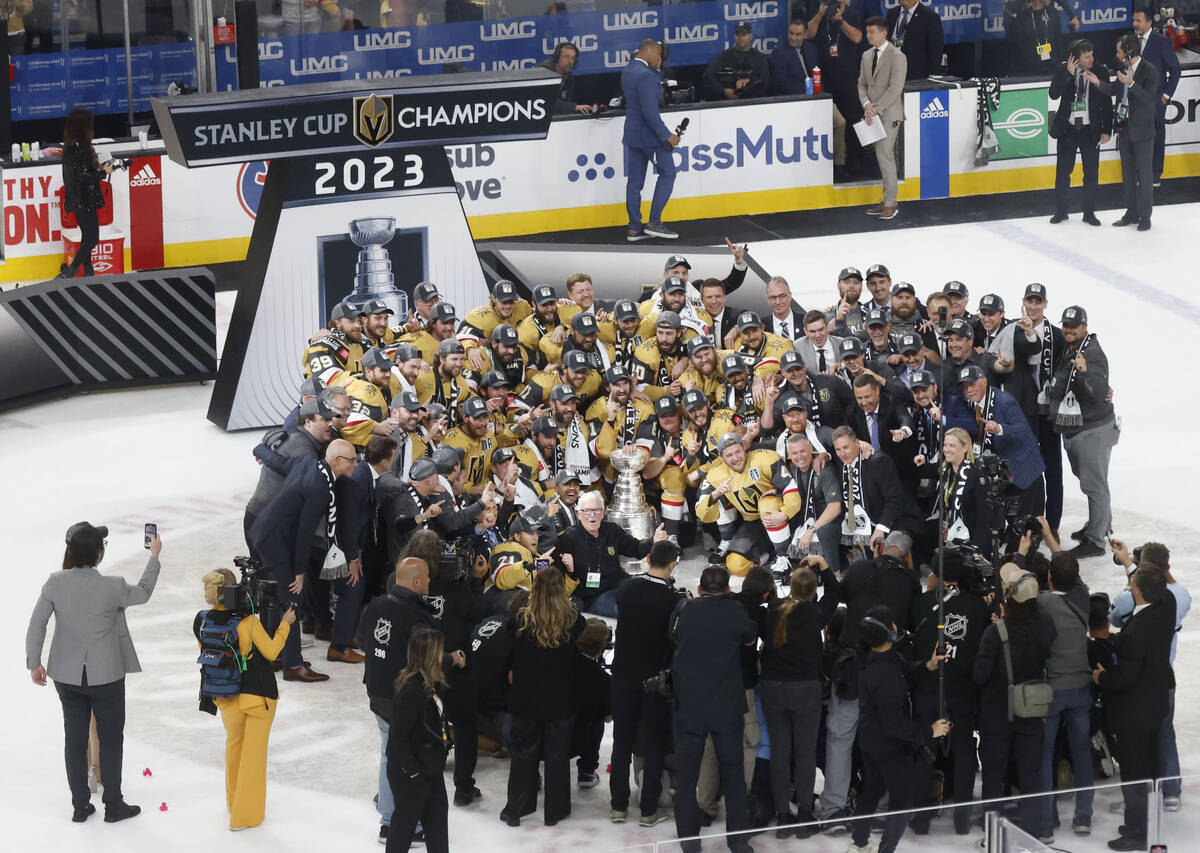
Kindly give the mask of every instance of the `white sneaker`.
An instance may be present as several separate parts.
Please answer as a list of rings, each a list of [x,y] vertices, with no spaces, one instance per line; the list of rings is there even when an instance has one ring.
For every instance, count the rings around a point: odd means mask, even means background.
[[[300,641],[300,648],[303,649],[311,648],[314,644],[314,638],[310,635],[306,635],[302,633]]]
[[[1168,796],[1163,799],[1164,809],[1169,812],[1178,812],[1181,807],[1181,798],[1178,796]]]
[[[876,842],[868,842],[868,844],[864,846],[860,846],[852,842],[851,842],[847,849],[846,853],[878,853],[879,849],[879,844]]]

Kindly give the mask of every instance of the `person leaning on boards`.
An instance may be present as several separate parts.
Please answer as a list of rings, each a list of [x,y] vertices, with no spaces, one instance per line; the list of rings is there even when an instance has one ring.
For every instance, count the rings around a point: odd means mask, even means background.
[[[97,568],[105,556],[108,528],[81,522],[68,528],[62,571],[53,573],[44,585],[31,617],[26,638],[27,667],[36,686],[45,686],[48,677],[53,679],[63,708],[65,735],[65,765],[74,809],[73,822],[84,822],[93,813],[87,775],[87,752],[91,715],[95,715],[100,743],[100,764],[104,786],[105,822],[115,822],[138,815],[141,807],[125,803],[121,792],[126,673],[142,671],[125,621],[125,608],[148,602],[154,590],[160,569],[161,541],[156,534],[149,542],[150,559],[137,585],[129,585],[122,577],[101,575]],[[47,665],[41,661],[47,626],[52,614],[56,622]]]

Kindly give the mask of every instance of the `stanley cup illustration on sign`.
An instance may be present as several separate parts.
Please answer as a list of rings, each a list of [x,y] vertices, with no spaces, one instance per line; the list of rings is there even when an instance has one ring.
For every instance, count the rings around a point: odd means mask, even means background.
[[[390,257],[384,247],[395,235],[396,221],[394,217],[371,217],[355,219],[349,223],[349,235],[354,244],[360,247],[355,271],[354,288],[348,299],[355,304],[362,304],[370,300],[381,299],[394,313],[395,322],[403,322],[407,318],[409,310],[409,296],[396,286]]]

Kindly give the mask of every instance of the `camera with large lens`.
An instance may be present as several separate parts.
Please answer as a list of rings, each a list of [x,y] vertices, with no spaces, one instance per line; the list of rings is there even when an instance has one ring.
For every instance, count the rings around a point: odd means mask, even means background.
[[[233,561],[242,574],[240,584],[223,588],[223,604],[225,608],[236,613],[258,613],[279,608],[277,593],[277,582],[273,579],[266,577],[266,572],[261,562],[249,556],[236,556]]]
[[[982,597],[996,591],[996,567],[975,546],[963,544],[946,546],[943,559],[947,565],[957,567],[958,585],[969,593]]]
[[[1042,529],[1041,524],[1038,517],[1031,515],[1025,515],[1014,520],[1013,527],[1022,537],[1025,533],[1031,534],[1035,537],[1040,537]]]
[[[474,550],[471,540],[465,537],[460,537],[453,540],[443,542],[443,551],[439,565],[438,575],[449,581],[459,581],[465,579],[471,571],[474,561]]]

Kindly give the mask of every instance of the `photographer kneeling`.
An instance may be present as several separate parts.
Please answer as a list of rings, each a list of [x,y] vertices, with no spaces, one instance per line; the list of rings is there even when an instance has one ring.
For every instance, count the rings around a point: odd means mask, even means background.
[[[192,630],[202,647],[200,662],[202,666],[201,709],[214,714],[219,709],[227,733],[226,752],[226,792],[231,830],[236,831],[260,825],[264,818],[267,744],[278,700],[278,689],[271,663],[281,654],[295,619],[295,610],[289,607],[274,635],[269,634],[255,613],[248,591],[239,586],[232,571],[222,568],[203,575],[205,601],[214,607],[197,613]]]

